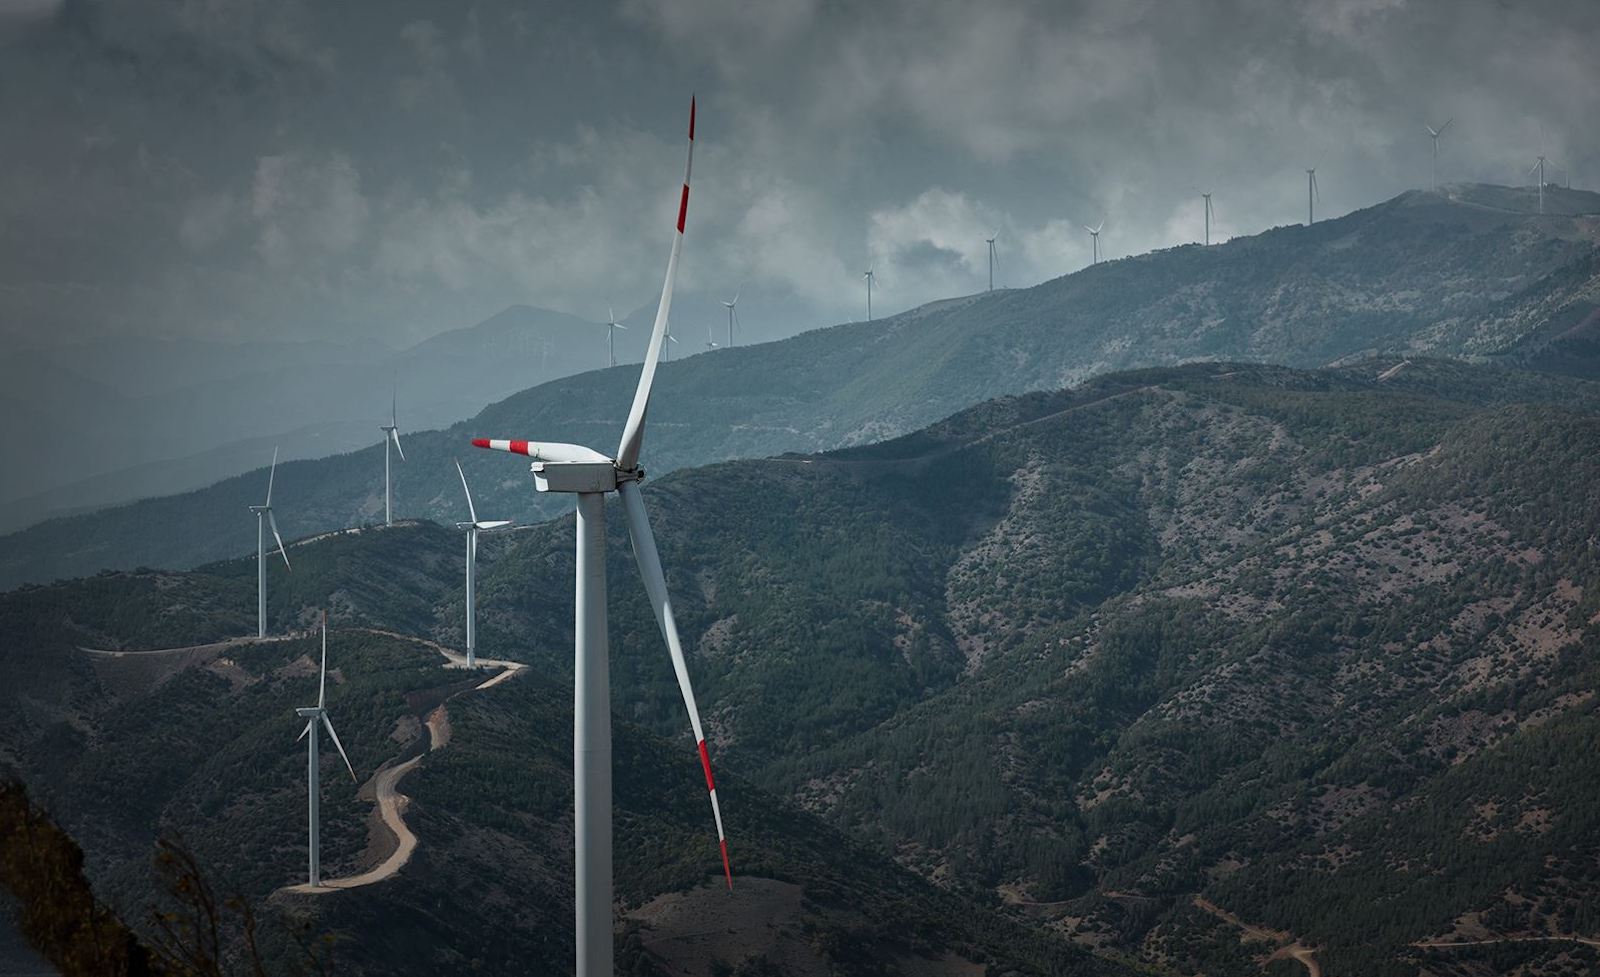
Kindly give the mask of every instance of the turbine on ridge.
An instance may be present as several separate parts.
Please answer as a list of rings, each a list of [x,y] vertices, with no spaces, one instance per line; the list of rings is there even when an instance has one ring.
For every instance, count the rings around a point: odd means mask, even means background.
[[[1092,247],[1092,257],[1091,264],[1097,264],[1099,255],[1098,248],[1098,240],[1104,225],[1105,221],[1103,218],[1099,225],[1091,228],[1087,225],[1083,225],[1085,230],[1091,235]]]
[[[737,322],[736,306],[742,291],[742,285],[736,292],[735,296],[731,299],[722,303],[727,309],[729,318],[728,331],[728,348],[733,347],[735,341],[734,338],[735,326]]]
[[[325,610],[322,615],[322,649],[317,706],[297,708],[295,713],[308,721],[297,741],[308,737],[309,861],[309,885],[314,888],[320,886],[320,830],[319,735],[318,725],[319,721],[326,730],[347,766],[353,782],[358,782],[346,753],[328,716],[325,704],[325,691],[327,668],[327,619]]]
[[[991,236],[985,239],[988,249],[988,260],[989,268],[988,291],[993,291],[994,285],[994,272],[997,262],[996,242],[998,235],[998,231],[991,233]]]
[[[392,502],[390,446],[398,453],[401,461],[406,461],[398,434],[397,419],[397,383],[392,398],[391,423],[380,428],[384,433],[385,455],[385,526],[392,525]]]
[[[537,491],[576,494],[576,575],[574,727],[577,977],[613,977],[612,820],[612,771],[605,557],[605,495],[614,491],[619,494],[640,573],[675,672],[693,732],[717,830],[725,877],[731,890],[731,869],[708,751],[659,556],[638,485],[645,475],[639,461],[653,381],[669,340],[668,322],[687,214],[696,106],[692,99],[688,133],[688,154],[677,219],[657,313],[636,391],[615,457],[575,444],[475,439],[473,445],[528,455]]]
[[[275,446],[265,501],[262,505],[248,507],[258,518],[258,548],[257,552],[258,574],[258,639],[266,636],[267,620],[266,599],[267,595],[266,578],[266,568],[265,529],[270,528],[287,570],[292,570],[284,545],[273,515],[271,500],[279,449]]]
[[[627,327],[615,319],[613,308],[608,305],[608,331],[609,365],[614,367],[616,363],[614,344],[615,332],[619,328],[626,331]]]
[[[464,472],[458,460],[456,464],[469,510],[469,522],[457,523],[457,528],[466,531],[465,626],[467,668],[476,669],[475,610],[475,573],[478,545],[478,537],[480,532],[498,529],[511,524],[510,520],[482,521],[478,519]]]
[[[1437,167],[1439,152],[1439,139],[1445,131],[1453,122],[1453,116],[1436,129],[1431,126],[1425,126],[1430,136],[1432,145],[1432,188],[1436,193],[1438,189],[1438,180]]]

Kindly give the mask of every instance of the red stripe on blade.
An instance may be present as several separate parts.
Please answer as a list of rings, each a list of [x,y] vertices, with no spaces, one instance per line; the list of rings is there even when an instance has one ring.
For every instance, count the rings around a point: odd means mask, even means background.
[[[491,447],[489,439],[483,438],[473,438],[471,442],[474,447],[487,449]]]
[[[732,891],[731,870],[727,849],[727,844],[725,839],[720,841],[720,846],[722,858],[724,864],[725,874],[728,889]]]
[[[689,196],[689,188],[686,183],[683,187],[680,203],[680,209],[677,221],[677,231],[681,234],[684,230],[686,219],[686,213]]]
[[[514,440],[510,442],[510,452],[526,455],[529,453],[529,443],[526,441],[520,441]]]
[[[705,741],[701,740],[698,744],[699,752],[706,780],[708,791],[714,791],[715,787],[713,779],[708,750]]]

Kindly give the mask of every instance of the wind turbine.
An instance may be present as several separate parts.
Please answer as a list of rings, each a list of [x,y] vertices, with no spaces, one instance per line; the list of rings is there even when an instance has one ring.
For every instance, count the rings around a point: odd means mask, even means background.
[[[1103,218],[1099,225],[1092,228],[1087,225],[1083,225],[1085,230],[1090,233],[1092,241],[1092,264],[1098,264],[1098,239],[1105,222]]]
[[[393,395],[391,413],[391,423],[380,428],[384,432],[385,454],[385,526],[392,525],[392,504],[390,451],[391,443],[403,463],[405,458],[398,434],[397,419],[397,388]]]
[[[989,237],[985,239],[988,249],[989,275],[988,290],[993,292],[994,284],[994,270],[997,262],[996,241],[999,232],[996,231]]]
[[[670,361],[670,345],[664,345],[662,352],[662,362],[666,362]],[[666,337],[667,342],[673,345],[678,344],[678,340],[669,333]]]
[[[455,461],[469,508],[469,522],[457,523],[457,528],[465,530],[467,535],[465,599],[466,621],[466,648],[467,668],[476,669],[475,614],[475,571],[479,532],[494,530],[511,524],[510,520],[480,521],[477,517],[468,485],[459,461]]]
[[[608,306],[608,333],[609,355],[609,365],[614,367],[616,363],[614,345],[615,330],[620,329],[626,331],[627,327],[615,319],[614,312],[610,306]]]
[[[729,317],[728,336],[728,347],[731,348],[734,344],[734,335],[735,325],[737,321],[736,310],[736,305],[739,298],[742,293],[742,286],[736,291],[736,295],[730,300],[721,303],[727,308]]]
[[[1314,222],[1314,201],[1320,201],[1320,192],[1317,185],[1315,168],[1306,169],[1308,176],[1308,227]]]
[[[1438,190],[1437,166],[1439,151],[1439,138],[1453,122],[1453,116],[1443,124],[1436,129],[1431,126],[1425,126],[1431,138],[1432,146],[1432,185],[1434,192]]]
[[[875,273],[872,266],[862,274],[866,282],[867,304],[867,322],[873,321],[872,312],[872,288],[875,278]]]
[[[278,450],[275,445],[265,502],[259,506],[249,506],[250,510],[258,516],[258,638],[266,637],[266,560],[267,554],[264,543],[265,529],[269,526],[278,545],[278,552],[282,555],[286,568],[292,570],[279,531],[272,513],[271,500]]]
[[[708,322],[708,337],[705,346],[708,351],[714,350],[719,348],[719,344],[714,339],[712,326]]]
[[[326,611],[322,612],[322,656],[319,683],[318,704],[314,707],[304,707],[295,709],[296,715],[309,720],[296,742],[309,736],[308,745],[309,849],[309,885],[314,888],[320,886],[319,842],[320,828],[319,803],[320,797],[319,774],[319,741],[318,720],[324,726],[347,766],[354,783],[357,779],[350,762],[328,717],[325,702],[327,651],[327,630]]]
[[[658,553],[638,484],[645,474],[638,462],[656,366],[667,342],[669,314],[685,226],[694,135],[695,107],[692,99],[688,134],[689,148],[679,209],[659,304],[635,395],[614,460],[588,447],[570,444],[474,439],[474,445],[530,456],[537,491],[576,494],[576,577],[574,722],[575,838],[577,977],[613,977],[611,746],[605,547],[605,494],[619,492],[635,556],[657,623],[667,646],[688,715],[711,802],[727,883],[731,890],[731,872],[709,756]]]

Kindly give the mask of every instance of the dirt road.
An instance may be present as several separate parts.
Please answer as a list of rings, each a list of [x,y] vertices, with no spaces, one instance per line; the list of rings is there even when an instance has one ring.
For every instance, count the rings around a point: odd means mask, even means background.
[[[1278,947],[1263,963],[1284,959],[1293,959],[1305,968],[1309,977],[1322,977],[1322,968],[1314,956],[1315,950],[1299,942],[1289,933],[1250,924],[1206,899],[1196,896],[1192,902],[1195,906],[1241,930],[1241,942],[1263,942],[1273,944]]]

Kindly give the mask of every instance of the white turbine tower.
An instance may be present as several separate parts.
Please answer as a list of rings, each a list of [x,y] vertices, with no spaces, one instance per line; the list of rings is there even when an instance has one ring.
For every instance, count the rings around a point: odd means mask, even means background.
[[[735,326],[737,321],[736,306],[742,291],[742,286],[736,291],[736,295],[731,299],[722,303],[728,310],[729,323],[728,328],[728,348],[734,347],[734,340]]]
[[[284,545],[272,512],[271,500],[278,450],[275,446],[265,501],[262,505],[248,507],[258,517],[258,639],[266,636],[267,621],[266,602],[266,568],[265,529],[270,527],[287,569],[291,569]]]
[[[985,239],[988,249],[988,262],[989,266],[988,287],[988,291],[993,291],[994,285],[994,272],[997,261],[996,242],[998,235],[998,231],[991,233],[991,236]]]
[[[1438,188],[1438,180],[1437,167],[1439,152],[1439,139],[1445,131],[1453,122],[1453,116],[1436,129],[1431,126],[1425,126],[1430,136],[1432,144],[1432,188],[1436,193]]]
[[[325,702],[327,651],[327,633],[326,610],[322,615],[322,656],[320,672],[318,702],[316,706],[295,709],[297,715],[308,720],[298,740],[309,736],[308,745],[309,847],[309,885],[314,888],[320,885],[319,841],[320,837],[319,731],[317,727],[319,721],[324,726],[347,766],[354,783],[357,779],[350,762],[328,717]]]
[[[1204,192],[1200,194],[1203,199],[1204,219],[1204,244],[1209,247],[1210,241],[1210,231],[1213,218],[1212,192]]]
[[[644,474],[638,463],[656,367],[667,341],[667,326],[686,219],[696,111],[691,100],[688,157],[676,225],[655,322],[641,374],[615,460],[582,445],[476,439],[474,445],[515,452],[534,459],[532,470],[538,491],[576,493],[576,575],[574,737],[577,977],[613,977],[611,742],[605,558],[605,493],[618,491],[646,592],[668,649],[690,721],[710,797],[726,878],[731,889],[731,873],[709,756],[658,553],[638,485]]]
[[[707,326],[708,332],[708,338],[704,347],[709,351],[721,348],[714,338],[712,325],[709,322]]]
[[[1099,225],[1091,228],[1087,225],[1083,225],[1084,229],[1091,235],[1092,243],[1092,259],[1091,264],[1098,264],[1098,242],[1099,236],[1103,228],[1105,222],[1103,218]]]
[[[874,268],[870,267],[862,274],[866,284],[867,318],[868,323],[873,321],[872,312],[872,289],[875,278]]]
[[[467,668],[476,669],[475,602],[475,590],[476,562],[479,532],[490,531],[512,524],[509,520],[482,521],[478,519],[464,472],[458,460],[456,466],[458,470],[469,510],[469,522],[457,523],[457,528],[466,531],[465,626]]]
[[[393,395],[391,411],[391,423],[380,428],[384,433],[385,455],[385,525],[392,525],[392,504],[390,448],[392,443],[393,450],[398,453],[401,461],[406,461],[398,434],[397,419],[397,388]]]
[[[1320,192],[1317,185],[1315,168],[1306,169],[1308,176],[1308,226],[1314,223],[1314,202],[1320,200]]]
[[[626,331],[626,326],[616,320],[612,308],[608,305],[608,333],[609,365],[614,367],[616,364],[614,344],[615,332],[618,328]]]

